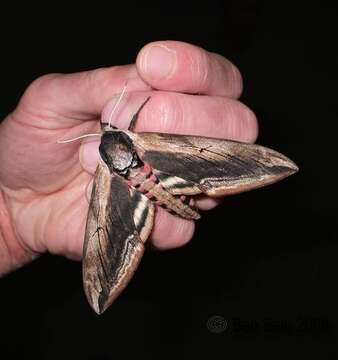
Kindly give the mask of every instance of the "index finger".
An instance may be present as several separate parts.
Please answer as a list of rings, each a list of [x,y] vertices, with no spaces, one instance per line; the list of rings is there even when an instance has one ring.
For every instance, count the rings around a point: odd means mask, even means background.
[[[218,54],[209,52],[199,47],[186,43],[174,41],[157,41],[149,44],[142,48],[136,60],[137,69],[140,76],[150,85],[154,88],[162,90],[212,95],[225,96],[232,98],[238,98],[242,91],[242,77],[237,67],[224,57]]]

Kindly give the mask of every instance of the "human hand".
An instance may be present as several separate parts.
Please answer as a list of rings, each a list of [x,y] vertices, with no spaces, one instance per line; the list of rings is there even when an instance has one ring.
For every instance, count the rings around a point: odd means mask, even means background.
[[[240,96],[242,85],[240,73],[232,64],[221,56],[186,43],[171,41],[161,41],[146,45],[138,55],[136,64],[106,68],[72,74],[50,74],[37,79],[28,88],[16,108],[0,125],[0,194],[3,199],[0,209],[0,227],[3,239],[0,238],[0,275],[29,261],[37,255],[46,251],[57,254],[61,254],[73,259],[81,259],[88,204],[86,193],[90,193],[90,185],[98,159],[98,141],[87,141],[58,145],[57,140],[70,138],[87,133],[98,132],[100,118],[106,121],[116,100],[110,100],[123,89],[124,82],[128,80],[127,106],[121,106],[113,120],[115,126],[126,129],[132,116],[145,98],[150,95],[151,99],[140,114],[135,131],[145,131],[190,134],[252,142],[256,139],[258,130],[256,118],[248,108],[236,100]],[[156,248],[165,249],[181,246],[190,240],[194,231],[194,222],[178,218],[158,207],[154,229],[150,240]],[[215,206],[215,200],[201,198],[197,203],[203,210]]]

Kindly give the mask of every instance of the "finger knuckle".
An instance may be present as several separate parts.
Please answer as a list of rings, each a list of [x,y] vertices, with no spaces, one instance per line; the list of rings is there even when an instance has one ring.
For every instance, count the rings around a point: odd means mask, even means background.
[[[233,63],[229,62],[230,82],[232,88],[231,91],[233,95],[235,98],[239,98],[241,95],[243,91],[243,79],[240,71]]]
[[[225,134],[229,139],[241,141],[246,142],[253,142],[257,139],[258,133],[258,124],[257,119],[253,111],[246,106],[242,103],[236,100],[232,100],[226,99],[225,106],[223,112],[223,119]]]
[[[194,226],[192,222],[191,221],[181,220],[177,220],[176,223],[177,223],[172,234],[171,243],[172,247],[180,247],[185,245],[186,244],[192,239],[194,231]]]
[[[54,85],[53,84],[60,74],[54,73],[50,73],[52,74],[46,74],[39,77],[32,82],[28,87],[25,93],[26,97],[28,95],[39,93],[44,93],[49,90],[49,88]]]
[[[150,114],[152,124],[156,125],[157,131],[170,132],[177,132],[183,115],[182,114],[183,111],[179,94],[168,93],[162,92],[164,93],[157,94],[153,96],[151,104],[152,110],[147,113]]]
[[[210,79],[211,66],[210,59],[206,51],[202,50],[203,51],[198,51],[193,55],[191,57],[191,66],[192,78],[194,81],[194,88],[201,92],[205,91],[208,87]]]
[[[223,94],[227,96],[231,96],[233,98],[238,98],[241,96],[243,89],[243,79],[240,70],[230,61],[224,57],[216,53],[213,53],[213,57],[215,61],[214,68],[215,68],[216,78],[225,80],[225,82],[223,81],[226,85],[225,90],[223,88]],[[218,75],[223,74],[223,77]]]
[[[105,68],[97,68],[92,70],[83,72],[82,74],[85,78],[87,82],[87,87],[90,88],[94,87],[99,83],[102,81],[104,81],[106,77],[105,75],[107,71]]]
[[[258,134],[259,131],[257,118],[255,114],[250,108],[245,105],[241,103],[240,102],[241,110],[241,121],[239,121],[239,125],[238,130],[239,134],[243,139],[243,141],[251,143],[253,143],[257,140]]]
[[[154,245],[159,249],[171,249],[181,247],[188,243],[192,239],[194,231],[194,224],[190,221],[174,218],[176,219],[170,219],[169,225],[166,232],[166,236],[160,239],[158,239]]]

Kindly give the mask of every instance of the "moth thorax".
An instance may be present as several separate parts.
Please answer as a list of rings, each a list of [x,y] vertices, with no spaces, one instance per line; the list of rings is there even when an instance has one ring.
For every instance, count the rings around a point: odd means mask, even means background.
[[[101,142],[99,149],[101,156],[103,160],[107,165],[111,172],[114,172],[123,175],[127,174],[129,168],[134,167],[138,165],[138,158],[133,146],[132,140],[130,139],[128,135],[121,131],[107,131],[102,135]]]

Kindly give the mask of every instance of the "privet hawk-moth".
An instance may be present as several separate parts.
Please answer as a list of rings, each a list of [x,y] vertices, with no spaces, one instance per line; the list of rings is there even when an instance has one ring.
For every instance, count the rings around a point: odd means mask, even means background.
[[[296,172],[298,168],[290,159],[275,151],[259,145],[206,137],[155,133],[133,133],[137,117],[144,104],[133,117],[128,130],[121,130],[106,123],[101,123],[102,134],[99,148],[100,158],[95,174],[86,227],[83,257],[83,280],[86,296],[93,309],[101,315],[126,286],[138,266],[144,251],[144,245],[152,230],[156,205],[160,205],[176,215],[186,219],[198,219],[200,215],[194,206],[191,196],[199,194],[205,194],[211,197],[220,197],[250,190],[274,183]]]

